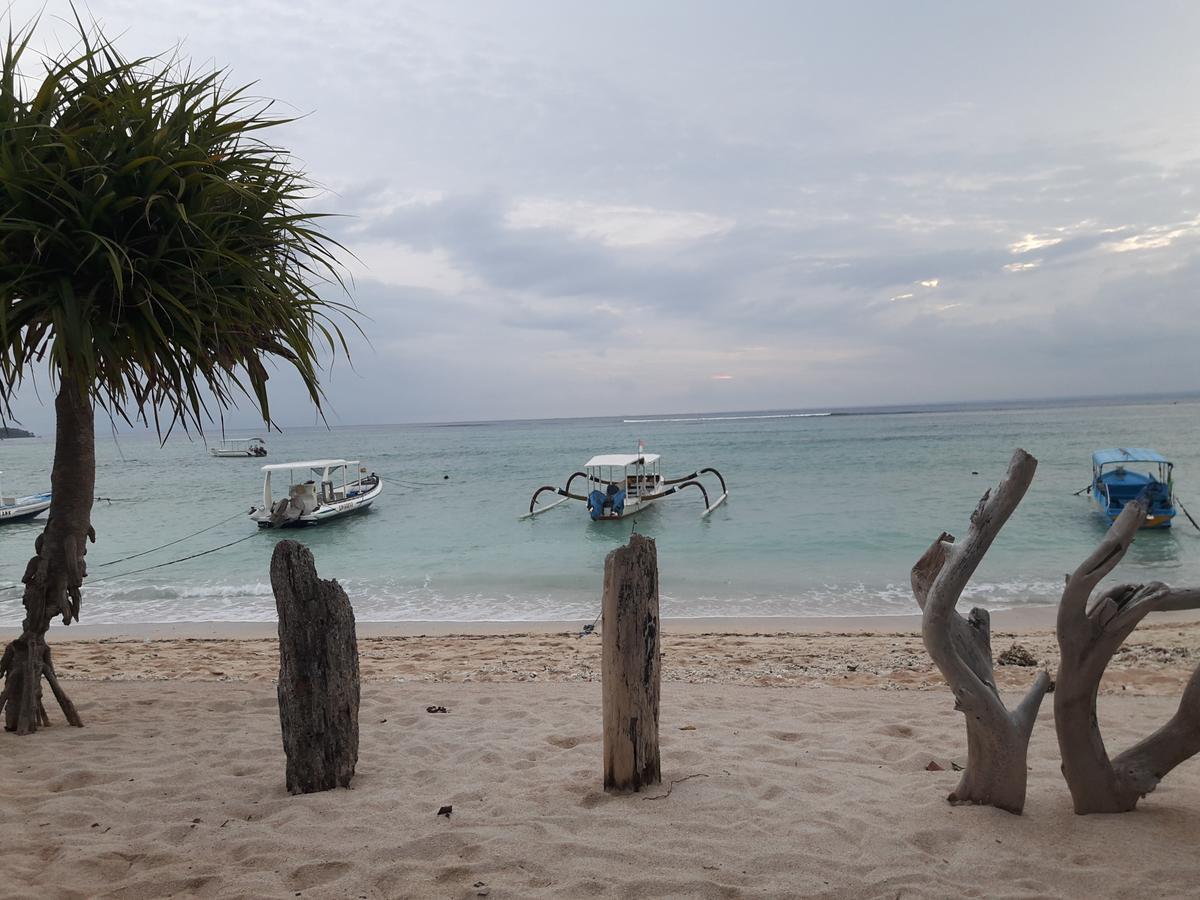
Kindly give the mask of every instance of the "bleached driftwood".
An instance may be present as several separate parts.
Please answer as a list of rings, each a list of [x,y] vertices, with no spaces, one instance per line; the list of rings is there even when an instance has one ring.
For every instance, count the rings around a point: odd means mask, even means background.
[[[955,608],[962,592],[1003,525],[1014,512],[1032,480],[1037,464],[1036,459],[1021,449],[1015,450],[1004,478],[994,491],[985,492],[971,518],[968,534],[960,545],[951,534],[943,532],[913,567],[911,575],[912,590],[923,613],[922,634],[925,647],[955,695],[955,708],[966,716],[968,753],[966,767],[957,788],[948,797],[949,802],[987,804],[1019,815],[1023,810],[1026,790],[1028,741],[1043,697],[1052,686],[1049,674],[1042,671],[1021,703],[1011,713],[1002,702],[995,685],[990,637],[990,619],[986,610],[974,608],[965,619]]]
[[[1200,751],[1200,668],[1194,673],[1184,691],[1179,709],[1168,723],[1141,742],[1110,760],[1104,745],[1097,718],[1097,695],[1101,678],[1113,654],[1149,612],[1172,609],[1190,609],[1200,607],[1200,589],[1172,589],[1158,581],[1142,585],[1120,584],[1101,591],[1091,603],[1091,594],[1103,578],[1116,567],[1132,543],[1148,510],[1137,501],[1128,503],[1095,551],[1067,578],[1058,613],[1057,634],[1061,655],[1054,702],[1056,727],[1063,768],[1077,814],[1122,812],[1134,809],[1139,799],[1154,790],[1160,780],[1177,765]]]

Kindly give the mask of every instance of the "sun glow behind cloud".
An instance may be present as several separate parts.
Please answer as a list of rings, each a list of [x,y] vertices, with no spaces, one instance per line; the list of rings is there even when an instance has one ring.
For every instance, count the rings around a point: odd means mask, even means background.
[[[1063,241],[1062,237],[1039,236],[1032,234],[1027,234],[1021,240],[1011,243],[1008,249],[1012,254],[1021,254],[1057,245]]]
[[[582,238],[596,240],[610,247],[624,248],[690,242],[723,234],[734,226],[730,219],[698,212],[664,210],[641,206],[608,205],[583,202],[542,199],[524,199],[514,204],[506,215],[506,225],[516,229],[565,229]]]

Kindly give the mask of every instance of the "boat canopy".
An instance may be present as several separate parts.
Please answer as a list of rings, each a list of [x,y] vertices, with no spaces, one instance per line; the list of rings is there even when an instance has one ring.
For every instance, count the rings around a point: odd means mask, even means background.
[[[1116,448],[1096,451],[1092,454],[1093,465],[1097,467],[1113,464],[1121,464],[1131,462],[1147,462],[1171,465],[1170,461],[1157,451],[1146,448]]]
[[[356,460],[334,459],[325,459],[285,463],[269,464],[261,467],[262,471],[267,472],[302,469],[323,470],[327,468],[334,468],[356,466],[360,463]]]
[[[640,463],[647,465],[654,463],[661,457],[657,454],[610,454],[594,456],[585,464],[585,468],[604,466],[625,467]]]

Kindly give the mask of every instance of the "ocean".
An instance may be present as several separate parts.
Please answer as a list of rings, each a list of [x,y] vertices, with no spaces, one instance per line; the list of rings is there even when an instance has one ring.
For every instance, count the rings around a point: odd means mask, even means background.
[[[743,412],[485,423],[288,429],[267,437],[268,459],[214,459],[201,441],[175,435],[162,447],[153,435],[98,433],[95,525],[81,617],[84,624],[269,621],[275,617],[267,567],[276,540],[298,538],[313,550],[321,576],[341,581],[361,622],[590,620],[598,613],[604,557],[635,529],[658,541],[663,615],[678,617],[867,616],[916,612],[907,577],[912,564],[943,529],[962,536],[980,495],[1001,478],[1013,449],[1021,446],[1040,459],[1037,476],[1024,502],[994,544],[964,597],[993,610],[1055,604],[1064,578],[1104,535],[1105,523],[1085,496],[1072,496],[1090,480],[1090,454],[1095,448],[1154,446],[1176,462],[1176,494],[1200,518],[1200,398],[1189,396],[1113,401],[1068,401],[870,409]],[[669,478],[709,465],[722,471],[731,499],[706,519],[699,492],[682,492],[630,520],[592,523],[580,503],[569,503],[531,520],[518,520],[536,487],[562,483],[593,454],[635,452],[639,440],[660,456]],[[261,497],[261,463],[327,457],[357,458],[384,479],[385,491],[369,512],[314,528],[258,531],[244,513]],[[1128,581],[1200,582],[1200,533],[1181,514],[1170,531],[1143,532],[1113,577]],[[15,626],[22,618],[18,581],[42,523],[0,525],[0,625]],[[0,441],[0,463],[7,495],[47,490],[53,442],[37,438]]]

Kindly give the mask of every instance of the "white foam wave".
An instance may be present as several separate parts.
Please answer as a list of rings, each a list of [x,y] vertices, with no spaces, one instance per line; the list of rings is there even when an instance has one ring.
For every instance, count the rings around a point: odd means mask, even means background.
[[[833,414],[829,412],[806,413],[762,414],[718,416],[678,417],[660,418],[632,419],[622,419],[623,424],[676,423],[746,420],[763,419],[779,419],[817,417],[827,417]]]
[[[360,622],[438,621],[443,622],[502,622],[590,620],[598,613],[598,599],[593,591],[543,590],[497,594],[484,591],[436,589],[431,583],[368,578],[341,580]],[[144,580],[130,585],[98,585],[85,596],[86,621],[90,624],[121,624],[191,622],[272,622],[277,616],[270,585],[265,582],[240,583],[196,582],[168,584]],[[745,594],[684,592],[661,595],[662,615],[674,618],[809,617],[862,617],[915,614],[917,609],[908,584],[867,585],[861,582],[813,586],[792,591]],[[964,591],[964,600],[992,611],[1056,603],[1059,584],[1032,580],[975,584]],[[0,625],[17,625],[22,613],[19,598],[0,600]]]

